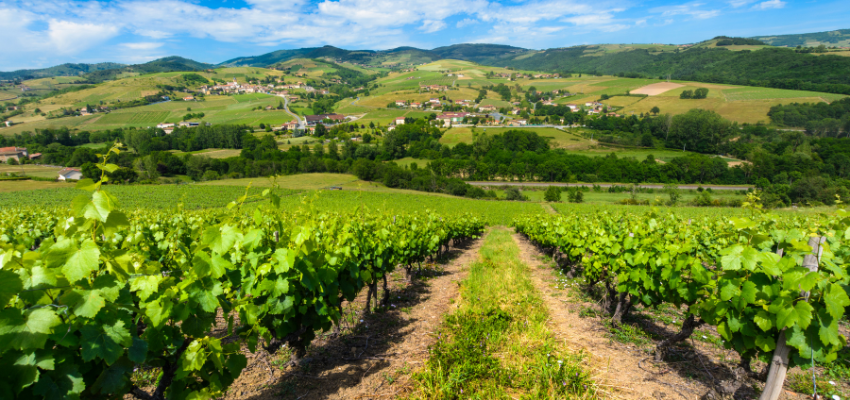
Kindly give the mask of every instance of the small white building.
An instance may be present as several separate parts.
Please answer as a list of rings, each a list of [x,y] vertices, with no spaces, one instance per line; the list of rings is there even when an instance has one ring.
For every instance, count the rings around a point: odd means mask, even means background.
[[[61,170],[60,169],[58,179],[59,181],[78,180],[82,179],[83,176],[81,170],[74,168],[65,168]]]
[[[398,117],[394,120],[394,124],[397,125],[403,125],[405,122],[405,117],[401,116],[403,117]]]

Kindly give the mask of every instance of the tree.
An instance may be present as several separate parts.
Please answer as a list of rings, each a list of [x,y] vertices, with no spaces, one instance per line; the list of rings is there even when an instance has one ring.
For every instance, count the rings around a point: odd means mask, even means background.
[[[321,137],[325,136],[328,132],[328,131],[324,124],[320,123],[317,123],[315,130],[315,136],[320,137]]]
[[[657,115],[660,111],[659,107],[658,106],[654,106],[650,111],[652,114]]]
[[[704,88],[699,88],[694,91],[693,95],[693,99],[703,99],[707,98],[708,93],[710,89]]]
[[[680,99],[689,99],[693,98],[693,91],[691,90],[684,90],[680,95]]]
[[[528,200],[520,191],[518,188],[514,187],[509,187],[509,188],[505,190],[505,199],[511,201],[524,201]]]
[[[548,202],[561,202],[561,191],[559,187],[553,185],[548,187],[544,194],[544,200]]]

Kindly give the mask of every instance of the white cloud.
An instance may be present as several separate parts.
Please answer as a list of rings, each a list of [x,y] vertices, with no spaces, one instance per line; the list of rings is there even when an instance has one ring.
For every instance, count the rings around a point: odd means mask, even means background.
[[[488,40],[535,46],[546,40],[558,40],[564,29],[580,27],[584,32],[610,32],[642,24],[633,20],[617,19],[616,14],[625,10],[614,0],[603,0],[592,4],[578,0],[527,0],[502,4],[495,0],[407,0],[402,3],[397,0],[320,0],[317,4],[307,0],[246,0],[238,7],[224,3],[223,7],[211,8],[196,0],[39,0],[35,6],[28,0],[0,0],[0,39],[7,57],[30,62],[55,54],[61,55],[63,62],[81,56],[95,46],[101,47],[103,54],[125,55],[125,62],[141,58],[159,56],[168,45],[186,37],[269,47],[287,45],[302,47],[330,44],[343,47],[386,48],[416,44],[418,35],[437,32],[448,28],[446,19],[463,17],[454,25],[458,28],[485,23],[489,25]],[[0,67],[10,64],[0,59]],[[48,29],[31,28],[40,25]]]
[[[163,43],[151,42],[134,42],[132,43],[122,43],[121,46],[131,50],[151,50],[156,49],[163,46]]]
[[[167,38],[173,35],[170,33],[158,30],[138,29],[133,32],[138,35],[147,37],[155,39],[162,39]]]
[[[705,4],[697,2],[689,3],[679,5],[658,7],[651,9],[650,12],[659,13],[664,16],[686,15],[696,19],[707,19],[721,15],[721,11],[716,9],[709,10],[699,8]]]
[[[476,19],[466,18],[462,20],[457,22],[456,27],[458,28],[462,28],[471,25],[479,23]]]
[[[647,24],[647,20],[645,17],[644,19],[640,19],[636,21],[635,20],[635,25],[638,26],[646,26]]]
[[[425,20],[420,28],[420,30],[426,33],[432,33],[443,29],[448,25],[444,21],[440,20]]]
[[[727,2],[734,8],[739,8],[745,6],[754,2],[756,0],[731,0]]]
[[[780,9],[784,7],[786,3],[780,0],[769,0],[760,3],[754,6],[753,9],[759,10],[776,9]]]

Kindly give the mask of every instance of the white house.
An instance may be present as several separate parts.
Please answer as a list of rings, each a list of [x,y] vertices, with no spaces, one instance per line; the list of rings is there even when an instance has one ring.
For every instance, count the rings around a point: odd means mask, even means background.
[[[405,117],[401,116],[402,117],[398,117],[394,120],[394,124],[397,125],[401,125],[405,123]]]
[[[65,168],[61,170],[60,169],[58,179],[59,181],[76,180],[80,180],[83,176],[81,170],[74,168]]]

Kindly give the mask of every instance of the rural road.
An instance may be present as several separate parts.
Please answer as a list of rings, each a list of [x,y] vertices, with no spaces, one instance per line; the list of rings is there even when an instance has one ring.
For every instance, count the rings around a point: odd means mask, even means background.
[[[298,115],[290,111],[288,107],[289,99],[288,97],[284,96],[284,111],[295,118],[297,120],[299,124],[298,128],[301,129],[305,129],[306,127],[306,119],[302,120]]]
[[[591,187],[595,185],[602,187],[621,186],[627,186],[632,185],[627,183],[600,183],[596,184],[584,183],[569,183],[547,182],[474,182],[466,182],[474,186],[507,186],[546,187],[550,186],[573,187]],[[709,188],[713,190],[746,190],[752,186],[707,185],[678,185],[678,189],[697,189],[698,187]],[[638,187],[642,188],[663,189],[665,185],[659,184],[639,184]]]

